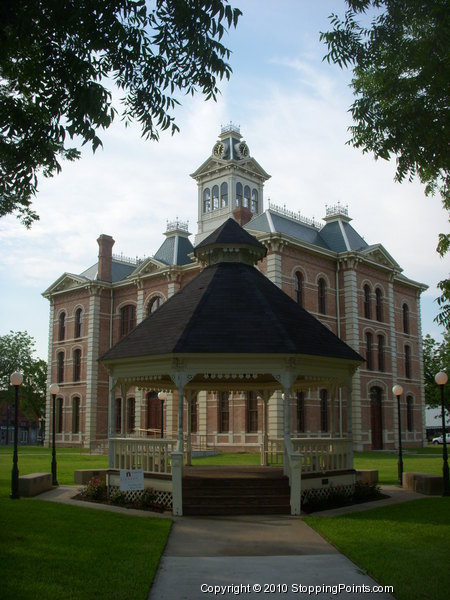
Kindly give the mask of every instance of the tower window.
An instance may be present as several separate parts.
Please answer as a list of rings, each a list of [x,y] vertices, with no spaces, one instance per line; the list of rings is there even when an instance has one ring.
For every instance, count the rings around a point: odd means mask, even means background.
[[[244,188],[244,195],[243,206],[248,208],[249,206],[250,208],[250,188],[247,184]]]
[[[211,211],[211,193],[209,188],[205,188],[203,192],[203,212],[206,213]]]
[[[252,191],[251,204],[251,209],[252,213],[257,214],[258,212],[258,193],[257,189],[253,189]]]
[[[220,189],[221,199],[221,208],[229,206],[228,205],[228,184],[224,181],[221,185]]]
[[[243,198],[243,187],[241,183],[239,182],[237,182],[236,187],[236,206],[242,206]]]
[[[212,189],[212,209],[215,210],[219,208],[219,189],[218,185],[214,185]]]

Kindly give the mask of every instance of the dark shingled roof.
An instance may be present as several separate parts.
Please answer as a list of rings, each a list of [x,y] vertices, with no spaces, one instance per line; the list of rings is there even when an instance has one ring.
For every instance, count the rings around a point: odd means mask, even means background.
[[[250,246],[261,249],[265,254],[266,250],[265,246],[238,224],[233,218],[229,218],[219,227],[215,230],[199,244],[196,246],[195,250],[201,249],[205,247],[214,245],[219,246],[233,246],[235,247]]]
[[[296,303],[254,267],[240,263],[220,263],[208,267],[141,323],[103,356],[101,361],[174,353],[291,353],[337,358],[362,362],[362,358],[321,323]]]

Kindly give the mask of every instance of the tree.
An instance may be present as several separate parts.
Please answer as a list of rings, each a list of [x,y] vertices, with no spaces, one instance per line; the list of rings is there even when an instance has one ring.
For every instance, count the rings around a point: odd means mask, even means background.
[[[450,112],[448,99],[450,90],[450,58],[449,45],[450,15],[448,0],[346,0],[348,7],[343,20],[333,13],[330,18],[333,29],[320,35],[329,50],[325,58],[342,67],[353,66],[353,77],[351,83],[356,98],[350,109],[355,124],[348,128],[352,136],[348,143],[365,152],[372,152],[376,158],[389,159],[395,155],[397,164],[395,179],[400,182],[417,176],[424,185],[426,194],[431,195],[439,190],[445,210],[450,210],[450,155],[448,141],[450,137]],[[442,293],[438,300],[440,311],[436,321],[448,328],[450,324],[450,280],[443,280],[438,285]],[[450,234],[439,234],[438,252],[443,257],[450,248]],[[367,21],[371,17],[370,26],[363,26],[358,18]]]
[[[435,381],[435,376],[438,372],[443,371],[450,374],[450,332],[447,331],[443,337],[443,341],[439,343],[428,334],[424,337],[423,342],[424,371],[425,393],[425,399],[427,406],[434,407],[441,407],[441,393],[439,387]],[[444,401],[446,410],[450,415],[450,385],[444,386]]]
[[[47,363],[41,359],[33,358],[35,344],[34,339],[26,332],[16,332],[10,331],[8,335],[0,336],[0,389],[3,397],[11,405],[14,399],[14,391],[10,385],[10,375],[15,371],[22,371],[24,379],[20,389],[20,395],[22,412],[32,418],[39,419],[44,413],[46,393]]]
[[[217,80],[230,77],[231,69],[227,61],[231,52],[220,42],[227,28],[237,25],[241,11],[230,7],[227,0],[83,0],[3,0],[0,4],[0,217],[14,212],[28,228],[38,217],[31,207],[32,198],[36,194],[39,174],[49,177],[61,170],[60,159],[75,160],[80,157],[79,145],[90,143],[94,152],[102,143],[97,130],[109,128],[118,111],[113,102],[113,85],[121,92],[122,117],[127,124],[136,119],[145,138],[158,139],[159,132],[170,128],[173,134],[178,128],[171,113],[179,101],[176,94],[201,92],[208,99],[217,97]],[[67,146],[68,138],[75,146]]]

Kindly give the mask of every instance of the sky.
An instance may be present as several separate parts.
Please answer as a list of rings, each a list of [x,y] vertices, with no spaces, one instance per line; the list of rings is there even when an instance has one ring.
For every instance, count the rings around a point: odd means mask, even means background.
[[[244,12],[236,29],[229,32],[223,42],[231,49],[232,79],[219,84],[221,93],[216,103],[199,97],[184,97],[174,113],[181,133],[163,133],[159,142],[142,140],[138,125],[126,128],[119,118],[101,137],[104,146],[93,155],[89,148],[83,148],[81,161],[63,164],[62,173],[50,179],[40,178],[39,191],[33,205],[41,219],[27,231],[14,216],[0,218],[0,336],[12,331],[27,331],[36,341],[36,356],[48,359],[49,302],[41,295],[63,272],[80,273],[97,261],[98,247],[96,240],[101,233],[112,235],[116,242],[113,251],[132,257],[154,256],[164,239],[167,221],[186,220],[193,235],[197,230],[197,183],[189,176],[208,158],[223,126],[231,123],[238,125],[254,159],[272,176],[265,185],[264,200],[282,206],[310,218],[323,219],[327,205],[346,204],[354,227],[369,244],[380,243],[402,267],[404,276],[430,286],[422,296],[422,330],[438,339],[443,331],[433,320],[437,313],[437,282],[449,276],[450,260],[440,258],[435,251],[440,231],[446,231],[448,217],[439,199],[426,197],[419,182],[394,183],[395,163],[378,160],[347,145],[351,120],[348,110],[353,98],[349,84],[352,74],[322,60],[327,50],[318,35],[330,29],[328,17],[333,12],[344,15],[345,0],[232,0]]]

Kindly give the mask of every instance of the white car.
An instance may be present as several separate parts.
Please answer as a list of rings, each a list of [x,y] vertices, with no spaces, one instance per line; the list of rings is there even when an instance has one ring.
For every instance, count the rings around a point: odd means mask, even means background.
[[[443,444],[443,435],[441,435],[432,439],[432,444],[438,445],[436,444]],[[449,444],[450,444],[450,433],[447,433],[446,436],[446,443]]]

